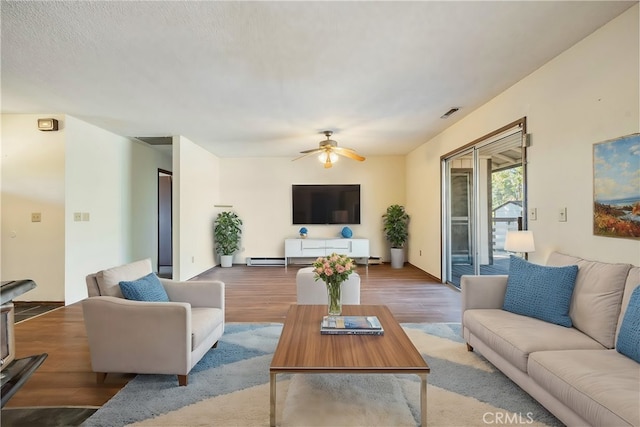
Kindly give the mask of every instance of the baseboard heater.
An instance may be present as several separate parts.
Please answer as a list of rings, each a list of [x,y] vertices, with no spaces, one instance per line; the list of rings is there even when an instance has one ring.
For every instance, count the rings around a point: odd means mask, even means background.
[[[246,257],[246,266],[285,266],[284,258],[258,257]]]

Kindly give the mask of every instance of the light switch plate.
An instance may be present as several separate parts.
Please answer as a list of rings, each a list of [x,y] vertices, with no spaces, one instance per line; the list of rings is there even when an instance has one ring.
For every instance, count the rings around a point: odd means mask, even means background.
[[[537,208],[529,208],[529,220],[533,221],[537,220]]]
[[[567,220],[567,208],[565,207],[561,208],[560,208],[558,212],[558,221],[561,222],[566,222]]]

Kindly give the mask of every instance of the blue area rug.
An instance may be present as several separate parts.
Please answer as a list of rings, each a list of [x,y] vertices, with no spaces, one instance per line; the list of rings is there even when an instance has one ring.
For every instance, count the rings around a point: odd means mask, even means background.
[[[83,426],[202,426],[221,425],[252,426],[269,424],[269,366],[282,328],[282,324],[228,324],[217,349],[210,350],[190,373],[188,387],[178,387],[176,377],[168,375],[139,375],[85,422]],[[460,324],[402,324],[404,329],[430,366],[432,373],[428,375],[427,412],[429,425],[465,426],[495,424],[505,424],[504,420],[531,425],[562,426],[559,421],[476,352],[468,352],[460,334]],[[351,426],[358,425],[419,425],[419,378],[414,375],[385,375],[369,374],[347,375],[278,375],[277,398],[277,425]]]

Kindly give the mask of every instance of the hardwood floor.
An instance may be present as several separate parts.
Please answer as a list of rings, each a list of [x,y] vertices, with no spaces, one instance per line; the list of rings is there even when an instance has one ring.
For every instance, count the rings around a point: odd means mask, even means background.
[[[83,320],[81,303],[76,303],[16,324],[16,339],[17,357],[24,357],[35,354],[48,353],[48,357],[36,372],[8,403],[5,407],[52,406],[101,406],[120,390],[135,375],[129,374],[109,374],[104,384],[96,384],[96,374],[91,371],[88,345]],[[457,290],[442,284],[416,267],[407,264],[404,269],[391,269],[388,264],[359,266],[358,271],[361,277],[361,304],[386,304],[399,322],[460,322],[460,295]],[[295,274],[301,266],[277,267],[252,267],[236,265],[231,268],[214,268],[195,279],[219,279],[226,283],[226,322],[283,322],[289,306],[296,301]]]

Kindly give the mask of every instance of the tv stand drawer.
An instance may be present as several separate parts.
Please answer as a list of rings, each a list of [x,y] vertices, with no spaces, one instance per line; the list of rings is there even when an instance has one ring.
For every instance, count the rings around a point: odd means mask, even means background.
[[[301,239],[301,247],[303,251],[308,250],[320,249],[324,250],[326,246],[326,240],[314,239]]]
[[[364,258],[368,260],[370,255],[369,248],[369,239],[302,239],[298,238],[296,239],[285,239],[285,267],[289,262],[289,258],[306,258],[326,256],[335,253],[342,255],[346,255],[352,258]]]

